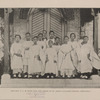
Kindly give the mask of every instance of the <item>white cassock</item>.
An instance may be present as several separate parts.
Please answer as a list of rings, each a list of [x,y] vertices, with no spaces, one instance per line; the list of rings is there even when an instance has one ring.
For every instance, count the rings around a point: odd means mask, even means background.
[[[53,48],[47,48],[45,52],[46,55],[48,60],[46,63],[45,73],[50,73],[57,74],[57,63],[54,62],[55,60],[57,62],[57,53],[55,49]]]
[[[0,60],[1,62],[1,58],[4,56],[3,50],[4,44],[3,45],[2,41],[0,41]]]
[[[22,44],[20,43],[13,43],[11,47],[11,51],[10,49],[11,55],[11,69],[22,69],[23,67],[23,61],[22,57],[21,57],[14,55],[14,53],[21,54],[23,57],[23,51]]]
[[[73,50],[71,52],[72,59],[74,67],[77,69],[78,69],[78,59],[77,54],[79,51],[79,45],[77,41],[73,41],[72,43],[70,40],[69,44],[70,42],[71,47]]]
[[[41,72],[42,68],[41,70],[41,61],[39,60],[40,52],[40,47],[38,45],[34,45],[30,48],[29,52],[30,58],[29,62],[28,73],[30,74],[34,73]]]
[[[81,45],[80,50],[80,52],[78,54],[78,58],[81,62],[80,63],[80,72],[83,73],[91,72],[92,70],[92,62],[91,64],[92,56],[92,50],[91,46],[87,43],[88,44]],[[89,55],[89,59],[88,57]]]
[[[29,54],[29,50],[27,50],[25,49],[28,48],[30,49],[31,45],[32,47],[33,42],[31,41],[24,41],[23,44],[23,51],[24,49],[23,54],[24,54],[23,57],[23,64],[25,65],[29,65],[29,61],[30,57]]]
[[[59,61],[61,57],[59,55],[59,51],[61,46],[59,45],[53,45],[53,48],[56,50],[57,54],[57,70],[59,70]]]
[[[37,43],[40,48],[40,57],[42,64],[41,63],[42,71],[43,71],[45,67],[46,55],[45,57],[46,44],[44,41],[38,41]]]
[[[48,39],[46,42],[46,46],[49,47],[48,42],[50,41],[48,40],[52,40],[54,45],[55,41],[55,39],[53,38],[54,39]]]
[[[60,49],[60,54],[62,58],[61,57],[62,61],[61,59],[60,69],[62,73],[63,72],[67,70],[72,70],[73,72],[75,68],[74,67],[73,63],[71,59],[71,53],[72,49],[70,43],[66,44],[63,44]],[[62,54],[61,55],[61,53],[62,53]]]

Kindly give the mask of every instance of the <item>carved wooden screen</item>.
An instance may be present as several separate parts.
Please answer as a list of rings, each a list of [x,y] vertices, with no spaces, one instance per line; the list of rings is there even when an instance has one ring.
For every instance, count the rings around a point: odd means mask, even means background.
[[[39,33],[43,31],[44,29],[44,12],[39,9],[36,9],[33,14],[32,17],[32,34],[33,36],[37,36],[38,34]]]
[[[50,10],[50,30],[53,30],[55,32],[55,36],[60,37],[61,39],[62,35],[62,24],[61,15],[59,11],[57,10],[59,9],[54,9],[54,8]]]

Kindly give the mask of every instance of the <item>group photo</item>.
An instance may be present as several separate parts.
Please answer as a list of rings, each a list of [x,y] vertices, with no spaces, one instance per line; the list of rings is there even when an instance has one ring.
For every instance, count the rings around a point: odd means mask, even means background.
[[[1,87],[38,87],[44,88],[48,87],[53,88],[90,88],[95,88],[93,87],[99,88],[100,86],[100,30],[100,8],[0,8],[0,73]]]

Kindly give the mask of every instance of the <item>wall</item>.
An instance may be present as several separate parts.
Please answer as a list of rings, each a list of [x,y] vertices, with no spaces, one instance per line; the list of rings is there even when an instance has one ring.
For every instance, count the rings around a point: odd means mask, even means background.
[[[27,31],[27,20],[25,19],[19,19],[20,9],[15,9],[14,16],[14,27],[13,25],[14,29],[14,36],[16,34],[20,34],[22,38],[22,41],[24,39],[25,35],[25,34]]]
[[[81,27],[81,35],[83,33],[85,35],[89,37],[89,42],[92,46],[93,44],[93,20],[89,22],[86,22],[83,27]]]
[[[78,38],[78,36],[80,33],[80,9],[73,9],[72,13],[69,12],[68,16],[69,15],[68,21],[67,19],[66,31],[65,35],[68,35],[69,37],[70,33],[74,32],[76,34],[76,38]]]

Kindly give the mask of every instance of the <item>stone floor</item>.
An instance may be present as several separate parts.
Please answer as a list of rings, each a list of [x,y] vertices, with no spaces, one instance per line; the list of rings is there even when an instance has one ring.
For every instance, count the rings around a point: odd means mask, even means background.
[[[85,79],[10,79],[9,81],[1,82],[1,86],[0,87],[3,88],[100,88],[100,77],[99,77],[96,79],[97,78],[93,79],[91,78],[87,80]]]

